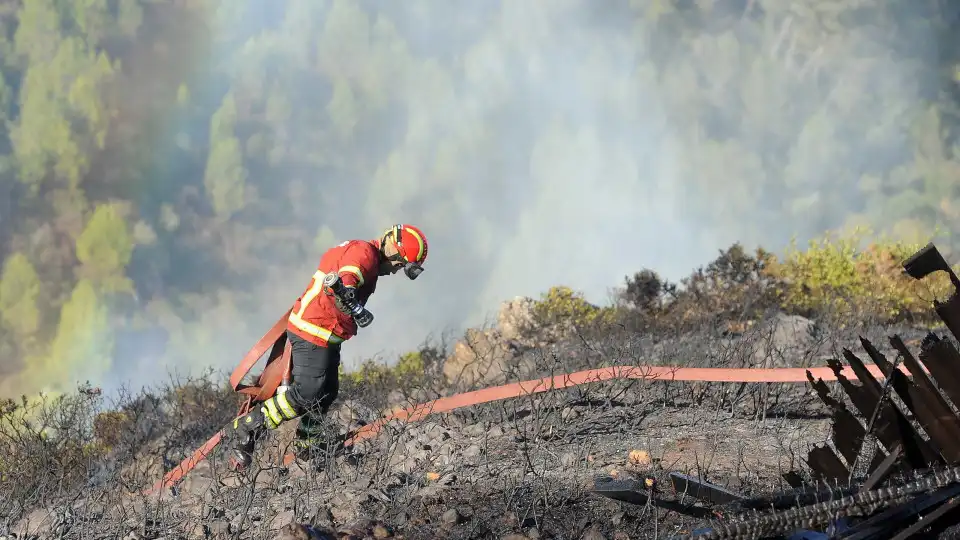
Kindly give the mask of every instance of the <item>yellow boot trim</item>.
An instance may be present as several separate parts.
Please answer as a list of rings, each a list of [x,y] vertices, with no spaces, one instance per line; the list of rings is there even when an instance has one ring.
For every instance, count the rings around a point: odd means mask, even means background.
[[[267,429],[275,429],[283,422],[283,418],[277,407],[277,405],[272,398],[265,401],[263,406],[261,409],[264,414],[264,424]]]
[[[292,420],[298,416],[292,405],[287,398],[285,393],[281,393],[270,400],[276,400],[276,403],[284,417],[288,420]]]

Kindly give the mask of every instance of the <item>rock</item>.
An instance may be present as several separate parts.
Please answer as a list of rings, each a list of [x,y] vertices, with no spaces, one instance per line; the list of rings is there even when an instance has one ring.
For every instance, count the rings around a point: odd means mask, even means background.
[[[336,532],[325,527],[316,527],[294,523],[289,523],[282,528],[279,535],[275,540],[335,540],[337,537]]]
[[[371,523],[367,521],[362,521],[338,528],[337,535],[341,537],[358,538],[364,538],[368,536],[368,533],[371,526]]]
[[[586,530],[581,540],[607,540],[605,536],[595,525]]]
[[[209,534],[205,526],[200,523],[194,523],[194,524],[185,526],[185,532],[188,539],[193,540],[197,540],[206,539],[209,535]],[[1,536],[0,540],[3,540]]]
[[[206,525],[206,534],[213,537],[219,537],[228,534],[230,529],[230,523],[225,520],[215,520]]]
[[[447,525],[455,525],[460,523],[463,521],[463,517],[459,511],[455,508],[450,508],[442,514],[441,519],[442,522]]]
[[[417,496],[426,504],[431,504],[438,503],[443,499],[443,495],[450,489],[446,486],[443,486],[439,484],[431,484],[428,486],[423,487],[417,492]]]
[[[378,523],[372,527],[372,536],[376,539],[380,540],[388,538],[393,536],[393,531],[384,524]]]
[[[45,509],[38,509],[32,511],[28,514],[12,527],[11,532],[18,538],[28,538],[34,536],[43,536],[49,533],[52,529],[55,521],[53,513]]]
[[[472,458],[480,456],[483,452],[482,448],[478,445],[474,444],[468,447],[462,452],[461,456],[468,458]]]
[[[561,419],[565,421],[571,421],[577,418],[579,414],[574,408],[570,407],[565,407],[561,412]]]
[[[331,414],[331,418],[347,428],[351,429],[360,425],[365,425],[373,421],[378,417],[377,413],[370,408],[355,400],[346,400]]]
[[[437,483],[444,486],[453,484],[457,479],[457,475],[451,472],[445,474],[439,479]]]
[[[452,355],[445,360],[443,370],[445,377],[451,382],[468,386],[482,384],[487,385],[504,383],[506,379],[507,366],[514,355],[513,351],[505,344],[496,330],[479,330],[471,329],[466,331],[464,339],[455,343]]]
[[[449,381],[470,386],[478,384],[502,384],[505,380],[507,371],[517,371],[516,360],[525,349],[536,344],[526,342],[526,331],[530,329],[534,323],[533,312],[534,300],[526,297],[517,297],[501,304],[495,328],[486,330],[471,329],[466,332],[463,339],[455,344],[453,354],[444,361],[443,372]]]
[[[188,476],[184,480],[182,486],[182,491],[184,502],[180,503],[184,506],[188,506],[188,501],[209,503],[213,500],[215,493],[212,487],[215,481],[211,478],[202,476]]]
[[[360,490],[364,490],[368,488],[372,485],[372,479],[368,476],[362,476],[354,481],[347,485],[351,489]]]
[[[324,507],[319,507],[311,517],[310,521],[316,525],[319,525],[325,527],[332,527],[334,522],[334,517],[328,508]]]
[[[504,340],[514,340],[521,341],[526,331],[533,327],[534,322],[533,311],[535,300],[528,297],[515,297],[514,299],[502,303],[498,314],[497,327],[501,335]]]
[[[432,424],[432,425],[424,427],[423,435],[426,440],[440,439],[443,440],[449,439],[451,436],[448,430],[444,426],[437,424]]]
[[[758,367],[800,367],[803,362],[817,353],[818,345],[816,341],[816,326],[813,321],[801,316],[779,313],[750,331],[745,339],[750,342],[754,349],[753,358],[754,365]]]
[[[278,530],[282,529],[286,525],[292,523],[295,519],[295,514],[293,510],[288,510],[278,514],[271,520],[270,525],[270,530]]]
[[[388,462],[388,466],[395,472],[407,474],[411,473],[415,467],[415,464],[409,459],[407,455],[398,452],[390,456]]]
[[[488,431],[488,427],[481,423],[473,423],[475,424],[470,424],[464,427],[462,431],[465,435],[472,437],[477,437],[485,435]]]
[[[387,401],[388,405],[407,405],[408,400],[404,393],[399,390],[391,390],[387,396]]]
[[[307,528],[300,524],[290,523],[281,528],[279,535],[276,540],[311,540],[311,535]]]
[[[427,388],[414,388],[409,390],[407,401],[412,401],[416,403],[426,403],[442,397],[442,394],[434,390]]]
[[[433,448],[437,454],[443,456],[451,456],[455,453],[455,449],[454,445],[449,442],[444,442]]]
[[[501,537],[501,540],[529,540],[531,537],[518,533],[511,533]]]
[[[560,456],[560,462],[563,467],[570,467],[575,465],[579,460],[576,454],[570,452],[566,452]]]
[[[338,494],[333,498],[329,510],[333,519],[334,523],[344,523],[354,518],[356,514],[355,501],[348,500],[350,499],[342,494]]]

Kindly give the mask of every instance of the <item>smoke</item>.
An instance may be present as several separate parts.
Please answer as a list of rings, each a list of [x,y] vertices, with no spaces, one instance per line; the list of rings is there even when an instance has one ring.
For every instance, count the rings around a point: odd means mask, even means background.
[[[500,302],[519,295],[536,297],[553,285],[568,285],[600,304],[625,277],[645,266],[677,280],[735,241],[778,250],[795,235],[801,241],[826,229],[873,219],[862,194],[863,178],[883,175],[912,152],[909,129],[931,84],[931,29],[918,24],[907,34],[876,17],[833,30],[814,15],[792,15],[787,4],[763,2],[765,17],[706,7],[696,15],[653,10],[654,3],[566,0],[550,2],[409,2],[368,5],[346,0],[269,2],[236,0],[213,10],[214,78],[227,74],[236,93],[251,85],[282,87],[291,109],[281,127],[291,146],[324,146],[334,135],[314,133],[325,125],[342,142],[305,171],[272,171],[261,180],[260,194],[290,209],[282,226],[298,231],[300,256],[266,264],[245,283],[257,301],[227,301],[213,292],[204,297],[184,324],[162,354],[141,341],[116,377],[140,384],[171,368],[192,372],[209,365],[229,371],[306,287],[323,249],[350,238],[373,239],[394,222],[422,226],[431,242],[426,272],[413,283],[400,274],[382,278],[369,305],[377,320],[343,347],[346,365],[380,354],[385,359],[416,347],[428,336],[481,324],[498,310]],[[249,223],[243,233],[263,239],[278,225],[274,214],[270,223]],[[315,72],[338,68],[346,77],[338,84],[319,83]],[[169,254],[171,267],[203,265]]]
[[[503,2],[492,16],[489,7],[456,6],[485,23],[466,51],[437,28],[444,25],[439,15],[410,24],[403,32],[431,51],[457,51],[446,81],[413,69],[393,88],[412,106],[407,126],[426,126],[390,155],[390,161],[420,163],[463,141],[444,187],[430,185],[437,178],[412,168],[389,169],[379,186],[390,184],[389,196],[375,197],[367,223],[373,229],[386,217],[423,223],[433,243],[428,271],[416,283],[385,283],[372,305],[379,315],[377,325],[349,346],[351,354],[364,355],[381,347],[410,348],[421,336],[447,325],[457,327],[477,324],[497,311],[499,303],[516,295],[537,296],[552,285],[564,284],[584,292],[589,300],[603,303],[610,288],[644,266],[677,280],[734,242],[780,250],[794,236],[802,242],[825,229],[863,221],[864,202],[858,191],[862,175],[886,171],[887,163],[912,152],[907,130],[920,109],[926,64],[910,63],[884,39],[893,29],[866,23],[829,34],[786,13],[771,12],[764,22],[734,23],[740,12],[716,12],[679,32],[676,25],[663,28],[618,4],[569,1],[547,3]],[[929,44],[921,28],[911,38]],[[402,212],[408,202],[423,213]]]

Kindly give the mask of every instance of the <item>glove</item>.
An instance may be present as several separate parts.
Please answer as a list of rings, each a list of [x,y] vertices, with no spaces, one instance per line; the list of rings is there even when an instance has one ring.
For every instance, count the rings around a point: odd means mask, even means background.
[[[345,288],[340,296],[333,294],[336,307],[343,313],[352,316],[359,327],[366,327],[373,321],[373,315],[364,307],[356,301],[356,291],[352,288]]]

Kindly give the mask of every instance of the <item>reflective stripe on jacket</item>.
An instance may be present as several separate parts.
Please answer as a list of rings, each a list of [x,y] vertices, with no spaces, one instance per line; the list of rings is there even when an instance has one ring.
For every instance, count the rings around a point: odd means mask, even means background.
[[[363,305],[375,290],[378,277],[379,251],[374,243],[362,240],[353,240],[342,243],[324,253],[307,288],[294,304],[288,320],[288,330],[320,346],[343,342],[356,335],[357,325],[351,316],[342,312],[337,308],[332,293],[323,290],[322,283],[326,273],[338,272],[345,286],[356,288],[358,301]]]

